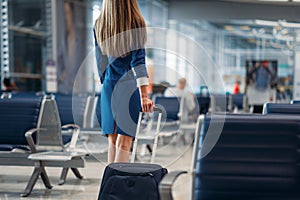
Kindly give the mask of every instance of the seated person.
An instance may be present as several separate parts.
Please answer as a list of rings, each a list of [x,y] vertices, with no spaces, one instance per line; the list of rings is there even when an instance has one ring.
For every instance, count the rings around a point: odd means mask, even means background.
[[[236,81],[234,85],[232,94],[240,94],[240,81]]]
[[[193,115],[194,115],[195,111],[195,103],[194,99],[193,94],[187,91],[185,91],[186,83],[187,82],[185,78],[182,78],[178,80],[178,83],[176,87],[171,87],[167,88],[164,94],[164,96],[169,97],[183,97],[184,99],[184,104],[182,116],[182,120],[188,120],[186,117]],[[189,112],[183,112],[187,110]]]
[[[11,79],[7,77],[3,79],[4,91],[9,92],[18,90],[18,89],[15,83],[11,81]]]

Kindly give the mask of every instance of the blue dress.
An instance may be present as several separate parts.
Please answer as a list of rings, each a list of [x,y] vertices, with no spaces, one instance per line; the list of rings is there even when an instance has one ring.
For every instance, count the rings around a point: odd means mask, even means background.
[[[145,63],[145,49],[140,49],[134,50],[124,57],[118,57],[106,56],[101,53],[101,49],[98,45],[94,31],[95,43],[95,50],[97,65],[101,82],[103,84],[101,94],[101,121],[102,133],[106,135],[114,133],[135,137],[136,126],[141,108],[140,96],[138,88],[136,83],[136,79],[142,77],[148,77],[148,75]]]

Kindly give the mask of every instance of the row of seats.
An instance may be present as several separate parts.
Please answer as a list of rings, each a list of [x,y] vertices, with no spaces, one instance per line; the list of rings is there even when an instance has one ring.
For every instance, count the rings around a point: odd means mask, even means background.
[[[98,136],[101,130],[100,120],[101,122],[101,107],[100,102],[101,96],[98,94],[94,96],[84,95],[69,95],[56,93],[58,94],[52,94],[56,100],[61,120],[61,124],[78,124],[81,128],[80,134],[87,136],[84,143],[86,148],[91,152],[97,153],[97,151],[90,149],[87,144],[91,135],[92,134]],[[164,131],[165,135],[171,136],[175,133],[189,131],[193,130],[195,125],[184,127],[180,125],[181,121],[178,116],[183,112],[180,98],[172,97],[156,97],[154,100],[156,104],[160,105],[165,112],[163,118],[169,122],[175,122],[170,131],[170,126],[168,126],[168,130]],[[199,114],[204,114],[212,110],[219,110],[217,109],[211,109],[218,106],[220,101],[224,100],[223,95],[212,95],[212,97],[206,96],[197,96],[197,100],[199,105]],[[242,107],[245,97],[244,95],[238,95],[228,96],[227,94],[226,102],[229,106],[230,99],[234,100],[233,102],[238,108]],[[46,94],[41,93],[13,93],[6,95],[10,98],[20,98],[24,97],[28,98],[30,97],[35,98]],[[71,135],[64,132],[63,139],[64,144],[69,143],[71,139]],[[101,152],[108,150],[105,146],[101,148]],[[187,121],[191,123],[191,120]]]
[[[53,93],[47,94],[43,92],[14,92],[10,93],[3,93],[1,96],[2,99],[12,99],[10,98],[16,99],[14,98],[31,99],[42,98],[47,95],[47,96],[51,96],[56,100],[58,108],[60,112],[60,116],[62,124],[75,124],[75,123],[82,127],[83,127],[84,123],[84,117],[85,110],[87,105],[88,95],[73,95],[69,94]]]
[[[71,169],[78,178],[82,178],[77,168],[84,167],[85,163],[84,157],[85,153],[75,151],[75,149],[80,127],[75,124],[63,124],[60,115],[63,116],[57,107],[57,103],[53,97],[45,97],[38,95],[30,94],[32,95],[13,95],[8,98],[0,99],[0,165],[35,166],[33,173],[22,196],[28,196],[31,192],[39,176],[41,176],[44,183],[47,188],[52,188],[44,166],[57,167],[62,167],[63,169],[60,177],[59,184],[64,184],[68,170]],[[62,129],[73,129],[72,134],[67,142],[63,142]],[[70,144],[65,147],[66,143]]]
[[[198,108],[195,110],[197,110],[199,114],[205,114],[209,112],[226,112],[224,111],[231,112],[238,112],[242,111],[247,112],[248,110],[248,103],[246,95],[242,94],[231,95],[213,94],[209,96],[210,95],[201,95],[199,94],[195,97],[198,104]],[[158,97],[160,98],[167,98],[169,97]],[[157,97],[155,97],[154,101]]]
[[[300,105],[295,101],[291,104],[265,104],[264,115],[244,114],[208,114],[205,118],[199,117],[195,137],[192,167],[192,199],[202,199],[206,200],[221,199],[300,199],[300,193],[299,163],[300,153],[299,139],[300,135],[300,122],[297,116],[300,112]],[[49,146],[60,147],[62,153],[64,149],[61,132],[52,130],[61,130],[61,123],[77,123],[84,127],[83,123],[88,102],[87,97],[83,97],[77,101],[75,97],[65,95],[55,94],[55,97],[44,98],[38,95],[31,95],[31,97],[17,97],[13,95],[8,99],[0,99],[0,140],[2,145],[16,145],[8,148],[10,150],[16,147],[29,148],[30,154],[16,154],[0,152],[0,165],[19,165],[32,166],[38,162],[40,167],[35,170],[22,196],[29,195],[34,185],[36,179],[40,174],[46,187],[51,188],[44,165],[59,166],[65,169],[83,166],[82,154],[66,154],[73,163],[62,166],[57,160],[52,160],[47,156],[60,155],[48,150]],[[170,119],[177,120],[180,104],[177,98],[166,98],[162,97],[155,100],[157,104],[163,105]],[[162,199],[171,199],[171,183],[181,172],[172,172],[161,182],[161,193]],[[83,117],[69,117],[75,114],[71,107],[75,105],[77,110]],[[93,102],[95,108],[99,109],[99,99]],[[220,132],[214,130],[209,127],[221,127]],[[77,105],[83,105],[81,110]],[[60,141],[55,145],[53,141]],[[53,135],[54,131],[59,135]],[[171,104],[170,101],[178,103]]]
[[[300,119],[295,117],[288,117],[276,114],[270,115],[248,114],[212,114],[204,117],[200,116],[197,123],[192,161],[192,176],[191,199],[212,200],[218,199],[227,200],[241,199],[252,200],[280,200],[284,199],[293,200],[300,199],[299,153]],[[171,189],[174,181],[183,171],[176,171],[168,174],[163,180],[160,185],[161,200],[173,199]]]
[[[62,124],[69,124],[67,123],[78,124],[82,128],[89,128],[98,127],[100,123],[101,119],[101,107],[100,102],[101,94],[96,94],[95,96],[87,95],[74,95],[55,93],[54,95],[57,102],[58,109],[60,110],[60,117],[62,121]],[[195,95],[198,103],[198,108],[199,114],[205,114],[209,112],[223,111],[227,111],[232,112],[235,110],[245,110],[248,108],[247,104],[247,100],[246,96],[242,94],[232,95],[216,95],[218,94],[209,96]],[[179,120],[177,115],[180,109],[180,98],[164,97],[155,97],[155,103],[160,104],[165,108],[168,120]],[[46,94],[42,92],[35,93],[33,92],[21,92],[17,93],[6,93],[2,94],[2,97],[15,98],[27,98],[41,96],[41,97]]]
[[[213,112],[238,112],[242,111],[244,112],[248,112],[248,101],[247,96],[243,94],[239,94],[231,95],[229,94],[225,95],[217,94],[213,94],[212,96],[211,94],[210,107],[210,111]]]

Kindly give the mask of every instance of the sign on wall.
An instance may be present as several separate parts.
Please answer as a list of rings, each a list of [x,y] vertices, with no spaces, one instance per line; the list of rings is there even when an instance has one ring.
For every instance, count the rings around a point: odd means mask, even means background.
[[[48,60],[46,63],[46,91],[51,93],[52,91],[53,93],[57,92],[57,68],[55,62],[52,60]]]

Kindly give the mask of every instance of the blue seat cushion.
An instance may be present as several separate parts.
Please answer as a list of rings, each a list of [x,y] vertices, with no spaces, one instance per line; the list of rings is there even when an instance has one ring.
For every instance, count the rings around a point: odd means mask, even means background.
[[[180,98],[174,97],[156,97],[155,100],[155,104],[156,104],[165,109],[167,115],[166,120],[169,121],[175,121],[179,119],[178,116],[178,114],[180,110]]]
[[[234,94],[236,95],[232,95],[232,102],[233,108],[236,107],[239,109],[243,109],[244,95],[242,94]]]
[[[300,115],[300,104],[283,104],[267,103],[265,107],[265,114],[283,114],[296,115]]]
[[[205,199],[209,200],[220,199],[255,199],[264,197],[272,199],[273,196],[279,199],[284,199],[289,196],[298,195],[299,181],[298,182],[299,170],[297,165],[298,159],[298,135],[300,126],[295,121],[274,116],[248,115],[228,115],[222,115],[206,116],[203,122],[202,131],[197,163],[195,189],[196,199]],[[200,159],[202,154],[202,150],[206,148],[205,137],[218,138],[213,148],[204,158]],[[222,125],[224,121],[224,125],[220,135],[216,131],[208,132],[210,126],[214,127]]]
[[[60,117],[62,126],[63,125],[70,124],[76,124],[80,126],[84,125],[83,124],[84,115],[86,104],[87,97],[85,96],[75,95],[69,94],[65,94],[55,93],[55,98],[59,112]]]
[[[37,127],[37,124],[39,113],[41,102],[41,98],[34,98],[30,99],[26,98],[17,98],[15,99],[0,99],[0,143],[2,144],[27,145],[27,142],[25,138],[25,133],[29,130]]]
[[[1,144],[0,147],[0,151],[12,151],[14,149],[20,149],[28,151],[30,150],[27,146],[17,145],[11,145],[5,144]]]
[[[1,144],[0,147],[0,151],[9,151],[13,150],[13,145],[9,145]]]
[[[66,144],[70,142],[72,138],[72,135],[62,135],[63,144],[65,145]]]
[[[210,103],[210,97],[208,96],[198,96],[197,99],[199,107],[199,114],[205,114],[209,111]]]

